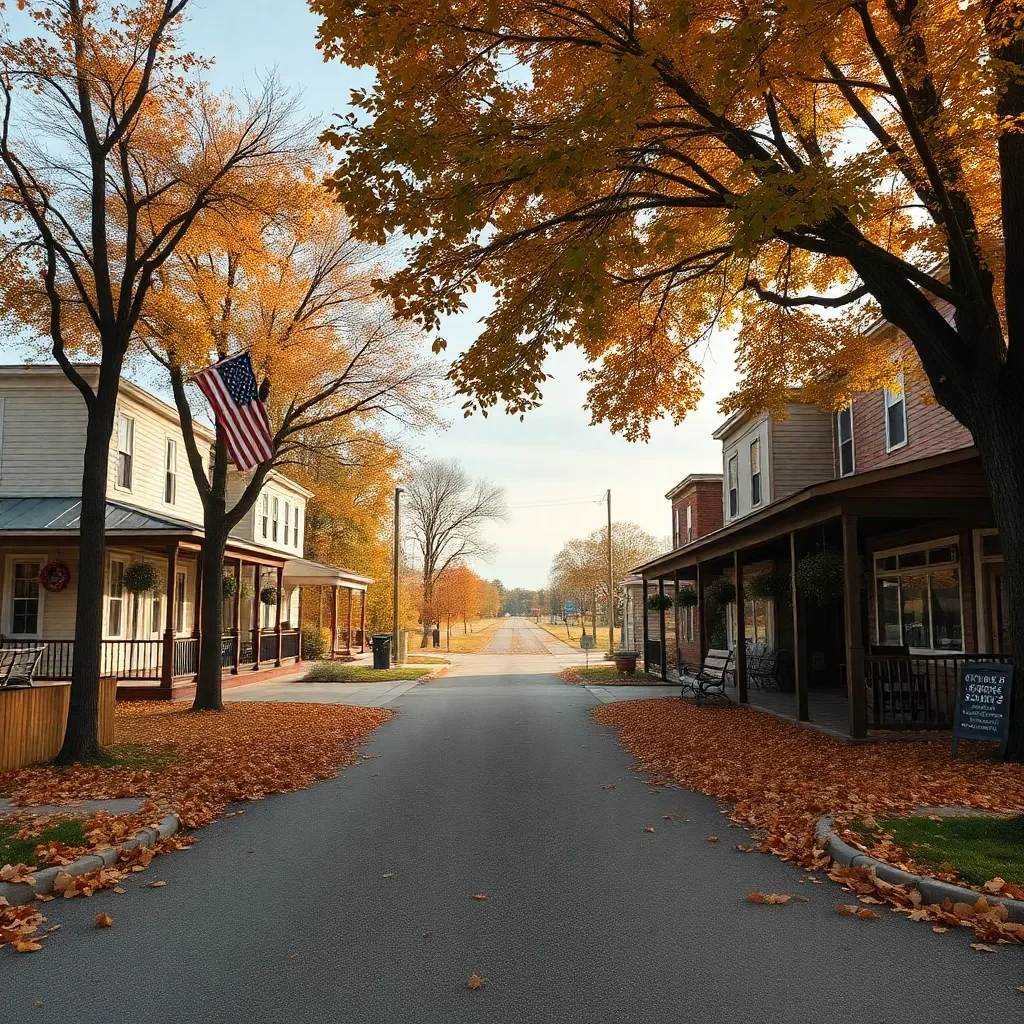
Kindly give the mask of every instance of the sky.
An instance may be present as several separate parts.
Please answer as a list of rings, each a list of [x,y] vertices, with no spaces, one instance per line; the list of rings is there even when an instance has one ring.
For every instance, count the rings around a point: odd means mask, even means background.
[[[703,357],[705,398],[699,407],[679,428],[665,422],[653,425],[648,444],[631,444],[602,426],[591,426],[584,406],[586,387],[577,377],[586,364],[575,350],[550,356],[544,406],[520,420],[493,410],[488,418],[461,416],[461,400],[453,400],[442,413],[450,425],[446,431],[412,439],[421,456],[459,459],[474,477],[482,477],[506,487],[509,519],[487,531],[496,552],[490,563],[475,566],[486,578],[499,579],[508,587],[538,588],[545,584],[552,558],[565,541],[599,528],[605,523],[604,492],[611,488],[614,520],[636,522],[659,539],[670,535],[670,509],[664,493],[691,472],[721,472],[721,448],[710,435],[723,419],[716,406],[735,380],[732,347],[726,339],[719,339]],[[302,0],[193,0],[183,40],[187,47],[216,61],[208,76],[217,89],[240,90],[273,70],[287,87],[298,92],[309,116],[326,127],[333,113],[345,109],[351,87],[368,84],[370,73],[323,61],[314,44],[317,22]],[[477,299],[467,311],[447,321],[442,329],[451,356],[467,346],[478,332],[478,319],[487,312],[486,300]]]

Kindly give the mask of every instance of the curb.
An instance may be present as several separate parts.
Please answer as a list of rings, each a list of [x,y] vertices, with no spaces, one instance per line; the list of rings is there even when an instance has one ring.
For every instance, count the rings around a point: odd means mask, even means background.
[[[155,828],[144,829],[118,846],[105,848],[83,856],[68,865],[48,867],[33,872],[34,884],[4,882],[0,883],[0,896],[13,906],[28,904],[38,895],[52,892],[56,877],[61,871],[73,876],[79,876],[98,869],[115,865],[122,851],[138,847],[150,847],[180,830],[180,821],[177,815],[172,813],[163,818]]]
[[[983,892],[924,876],[915,875],[872,857],[841,839],[833,830],[831,816],[825,815],[818,819],[815,830],[815,840],[834,862],[844,867],[859,867],[872,868],[879,879],[893,885],[901,885],[918,889],[927,904],[938,904],[948,899],[954,902],[975,903],[980,895],[990,904],[1000,904],[1006,907],[1009,920],[1016,923],[1024,923],[1024,902]]]

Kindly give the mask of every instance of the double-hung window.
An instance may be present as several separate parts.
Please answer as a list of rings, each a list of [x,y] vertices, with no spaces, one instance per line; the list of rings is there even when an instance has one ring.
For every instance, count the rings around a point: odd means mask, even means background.
[[[12,615],[11,626],[11,633],[16,636],[34,637],[39,635],[40,613],[40,579],[41,563],[37,561],[15,561],[13,565]]]
[[[283,542],[286,547],[289,544],[290,536],[290,503],[286,500],[284,503],[284,519]]]
[[[269,496],[264,493],[261,500],[261,534],[264,539],[268,538],[269,528]]]
[[[124,628],[124,575],[125,563],[121,560],[111,559],[109,565],[108,592],[107,632],[110,637],[122,637]]]
[[[898,376],[898,390],[893,391],[886,388],[884,392],[886,445],[887,452],[903,447],[907,442],[906,398],[903,373]]]
[[[134,435],[135,422],[133,418],[126,415],[120,415],[118,425],[118,453],[117,486],[130,491],[132,487],[133,475]]]
[[[278,542],[279,532],[279,499],[276,495],[273,499],[272,535],[271,539],[275,542]]]
[[[680,528],[680,522],[679,509],[674,507],[673,512],[673,547],[679,547],[681,543]]]
[[[751,495],[751,507],[759,506],[762,498],[761,481],[761,463],[760,440],[756,439],[751,442],[749,449]]]
[[[165,469],[164,492],[164,503],[174,505],[176,498],[177,462],[177,442],[171,438],[167,438],[165,444]]]
[[[294,509],[293,534],[293,546],[297,548],[299,547],[299,520],[300,512],[299,507],[297,504]]]
[[[177,572],[175,579],[175,597],[174,624],[175,632],[180,634],[185,631],[185,609],[186,575],[184,572]]]
[[[738,493],[738,455],[733,455],[728,462],[728,488],[729,518],[735,518],[738,513],[739,496]]]
[[[855,457],[852,421],[852,403],[837,413],[837,429],[839,460],[839,470],[841,478],[851,475],[855,472]]]
[[[692,506],[688,505],[687,504],[685,512],[686,544],[692,543],[693,537]]]

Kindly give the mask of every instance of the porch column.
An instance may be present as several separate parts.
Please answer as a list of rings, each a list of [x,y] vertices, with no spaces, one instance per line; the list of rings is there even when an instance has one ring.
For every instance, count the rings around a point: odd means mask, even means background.
[[[348,588],[347,615],[347,623],[346,644],[347,654],[352,655],[352,635],[353,613],[353,591],[351,587]],[[395,655],[397,658],[397,651]]]
[[[360,653],[365,653],[366,649],[366,615],[367,593],[365,588],[361,592],[360,624]]]
[[[175,639],[174,626],[174,610],[177,565],[178,543],[175,542],[169,546],[167,553],[167,573],[165,583],[166,604],[165,617],[165,625],[161,672],[161,686],[168,690],[172,688]]]
[[[282,615],[283,593],[283,566],[278,566],[276,576],[277,599],[276,604],[275,618],[276,650],[275,666],[279,667],[282,663],[281,659],[282,647]]]
[[[695,565],[695,573],[696,577],[695,586],[698,600],[695,610],[700,668],[704,663],[708,649],[706,631],[706,622],[704,612],[704,581],[700,563],[698,561]]]
[[[664,577],[658,577],[659,599],[659,621],[661,637],[660,648],[661,653],[660,676],[663,681],[667,681],[667,652],[666,619],[664,604],[665,593],[664,582]]]
[[[649,640],[648,609],[647,605],[648,597],[648,580],[644,577],[642,581],[642,619],[643,627],[642,631],[643,645],[643,661],[645,673],[650,671],[649,656]]]
[[[203,555],[200,549],[195,556],[195,569],[196,575],[194,583],[193,624],[192,634],[198,638],[201,634],[201,613],[203,590],[202,586],[203,570]]]
[[[739,703],[744,704],[748,702],[747,681],[747,664],[745,634],[745,603],[743,573],[743,562],[739,550],[734,552],[733,563],[735,581],[736,613],[735,621],[736,631],[734,638],[736,657],[735,662],[736,666],[737,698]]]
[[[864,738],[867,733],[865,670],[860,595],[860,565],[857,536],[857,516],[845,513],[841,516],[844,571],[844,608],[846,651],[846,664],[850,735],[855,738]]]
[[[252,620],[251,626],[253,641],[253,671],[258,670],[260,665],[260,655],[261,639],[260,620],[262,603],[261,596],[262,566],[257,562],[254,566],[254,590]]]
[[[240,667],[241,639],[240,615],[241,605],[241,587],[242,559],[238,558],[235,565],[235,589],[233,605],[233,644],[232,673],[238,675]]]
[[[791,594],[793,629],[792,635],[794,683],[797,702],[798,721],[809,721],[808,683],[809,679],[807,653],[806,624],[802,599],[798,593],[796,578],[797,556],[796,534],[792,531],[790,539],[791,581]]]
[[[677,672],[682,676],[682,670],[681,647],[680,641],[681,633],[681,610],[679,600],[679,596],[681,592],[680,577],[678,568],[674,575],[674,616],[675,630],[676,664]]]
[[[318,603],[317,622],[318,631],[322,637],[323,625],[323,586],[317,586]]]
[[[331,599],[331,657],[333,658],[337,651],[338,612],[337,603],[337,587],[332,585],[330,589]]]

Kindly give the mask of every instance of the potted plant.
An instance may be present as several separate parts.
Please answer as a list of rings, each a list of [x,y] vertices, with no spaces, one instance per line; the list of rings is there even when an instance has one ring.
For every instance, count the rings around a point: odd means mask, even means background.
[[[796,579],[799,590],[820,605],[827,605],[837,600],[842,596],[844,584],[844,569],[842,557],[834,551],[823,551],[813,554],[807,555],[798,562],[796,570]]]
[[[695,607],[698,603],[698,595],[694,589],[687,587],[681,587],[676,598],[676,605],[681,608]]]
[[[272,584],[266,584],[261,588],[260,595],[260,599],[261,603],[267,606],[276,606],[278,598],[278,591],[276,585]]]
[[[160,576],[155,565],[140,560],[131,562],[124,570],[123,581],[124,590],[134,594],[146,593],[158,590],[160,586]]]
[[[647,609],[659,612],[667,610],[672,607],[672,599],[665,595],[657,594],[653,594],[648,597],[647,602]]]
[[[791,578],[789,572],[768,570],[755,575],[749,582],[746,589],[752,598],[780,602],[787,599],[791,592]]]
[[[614,651],[614,661],[617,672],[623,675],[631,675],[635,673],[637,662],[639,655],[637,651],[621,650]]]
[[[222,599],[227,600],[232,599],[236,593],[237,587],[234,575],[224,574],[222,577]]]
[[[735,600],[736,590],[734,583],[724,577],[719,577],[707,585],[704,592],[705,600],[712,609],[722,609]]]

